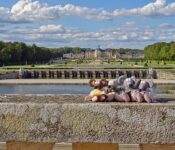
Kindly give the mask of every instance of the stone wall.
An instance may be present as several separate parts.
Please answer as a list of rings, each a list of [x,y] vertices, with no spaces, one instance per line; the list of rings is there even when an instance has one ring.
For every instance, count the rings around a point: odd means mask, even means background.
[[[134,103],[85,103],[82,98],[84,96],[74,95],[65,95],[49,96],[34,96],[30,95],[26,96],[7,96],[5,95],[0,97],[0,141],[8,141],[49,142],[66,143],[85,142],[106,143],[135,144],[145,143],[174,144],[175,142],[175,103],[140,104]]]

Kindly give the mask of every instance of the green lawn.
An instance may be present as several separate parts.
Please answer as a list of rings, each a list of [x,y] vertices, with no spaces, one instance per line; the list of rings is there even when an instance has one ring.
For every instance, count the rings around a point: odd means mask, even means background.
[[[26,69],[52,69],[53,68],[57,69],[62,68],[60,69],[68,68],[66,69],[81,68],[104,68],[125,69],[144,68],[150,68],[167,69],[175,69],[175,61],[165,61],[167,62],[161,61],[140,61],[121,61],[117,60],[105,61],[95,61],[95,62],[92,60],[84,60],[79,62],[76,60],[64,60],[64,61],[57,63],[49,65],[48,64],[34,65],[35,66],[29,65],[9,66],[4,67],[9,70],[17,70],[21,68]]]
[[[0,74],[5,74],[6,73],[16,71],[14,70],[4,70],[0,69]]]

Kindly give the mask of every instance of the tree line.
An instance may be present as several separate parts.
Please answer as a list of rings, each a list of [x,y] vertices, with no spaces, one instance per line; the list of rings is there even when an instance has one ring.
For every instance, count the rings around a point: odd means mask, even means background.
[[[85,48],[75,47],[68,47],[52,48],[40,47],[34,44],[32,45],[26,45],[25,43],[19,42],[4,42],[0,41],[0,65],[8,65],[29,64],[37,64],[46,63],[53,59],[61,57],[66,53],[77,53],[84,52],[88,49]],[[145,47],[144,50],[145,59],[150,60],[175,60],[175,42],[165,43],[167,42],[159,42]],[[120,48],[118,49],[111,49],[114,53],[118,52],[119,53],[131,53],[129,54],[143,52],[143,51],[136,49],[126,49]]]
[[[150,60],[167,60],[172,61],[170,60],[175,60],[175,42],[165,43],[167,42],[160,42],[158,43],[154,43],[156,44],[149,45],[144,48],[144,51],[145,59]]]
[[[48,48],[43,47],[39,47],[34,44],[30,46],[26,45],[25,43],[17,42],[4,42],[0,41],[0,64],[3,65],[12,65],[23,64],[27,64],[40,63],[49,61],[53,56],[53,55],[52,51]]]
[[[0,41],[0,65],[13,65],[32,64],[37,64],[46,63],[53,59],[59,58],[63,56],[63,54],[69,53],[73,53],[74,54],[84,52],[89,49],[85,48],[75,47],[68,47],[52,48],[40,47],[34,44],[32,45],[26,45],[25,43],[19,42],[6,42]],[[114,53],[118,52],[123,53],[131,52],[134,53],[141,52],[140,50],[126,49],[121,48],[119,49],[111,49],[113,52]]]
[[[25,43],[21,42],[6,42],[0,41],[0,65],[13,65],[32,64],[43,64],[49,62],[50,60],[58,58],[63,56],[63,54],[68,53],[79,53],[83,51],[84,53],[85,49],[86,48],[74,47],[70,47],[52,48],[40,47],[34,44],[32,45],[26,45]]]

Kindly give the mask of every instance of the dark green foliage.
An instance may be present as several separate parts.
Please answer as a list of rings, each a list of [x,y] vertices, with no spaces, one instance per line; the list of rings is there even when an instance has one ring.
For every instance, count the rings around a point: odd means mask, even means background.
[[[147,61],[145,64],[144,62],[144,67],[148,67]]]
[[[39,47],[34,44],[31,46],[26,45],[25,43],[17,42],[0,42],[0,65],[4,64],[7,65],[11,65],[26,64],[26,62],[30,64],[33,64],[47,62],[54,56],[54,51],[51,49],[46,48],[42,47]]]
[[[83,52],[85,52],[86,49],[85,48],[75,47],[59,47],[61,48],[57,48],[53,49],[54,55],[57,59],[57,57],[62,57],[64,53],[65,54],[70,53],[77,54]]]
[[[144,50],[145,58],[149,60],[175,60],[175,42],[165,43],[167,42],[159,42],[161,43],[157,43],[147,46],[147,48],[146,46]]]
[[[163,61],[163,65],[166,65],[166,63],[167,62]]]
[[[26,45],[25,43],[19,42],[4,42],[0,41],[0,65],[17,65],[30,64],[28,65],[35,64],[43,64],[47,63],[51,64],[53,63],[49,60],[53,60],[60,57],[63,57],[63,54],[70,53],[76,54],[85,52],[86,50],[86,48],[74,47],[68,47],[54,48],[50,48],[40,47],[34,44],[32,45]],[[133,55],[137,53],[143,53],[143,51],[136,49],[125,49],[122,48],[118,49],[111,49],[114,55],[117,52],[123,54],[128,54]],[[107,62],[110,63],[111,60]],[[65,66],[67,63],[66,61]]]

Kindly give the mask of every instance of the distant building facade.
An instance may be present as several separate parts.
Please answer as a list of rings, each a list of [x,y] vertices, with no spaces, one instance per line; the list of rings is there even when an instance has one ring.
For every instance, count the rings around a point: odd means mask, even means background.
[[[114,56],[111,49],[107,49],[103,50],[100,48],[100,45],[98,48],[94,50],[95,49],[86,49],[85,52],[82,52],[78,54],[69,53],[65,54],[63,54],[63,58],[66,59],[108,59],[115,58],[115,54]]]
[[[83,52],[77,54],[69,53],[63,55],[63,59],[114,59],[112,58],[117,59],[122,59],[139,58],[144,58],[144,53],[131,53],[127,52],[123,53],[118,53],[120,52],[113,53],[112,49],[108,49],[102,50],[99,45],[97,49],[87,49]]]
[[[123,53],[118,53],[117,51],[116,55],[116,59],[143,59],[144,57],[144,53],[132,53],[128,52],[127,54],[127,52]]]
[[[65,53],[67,54],[63,54],[63,58],[66,59],[72,59],[72,58],[74,54],[72,53]]]
[[[85,56],[84,52],[82,52],[80,53],[75,54],[71,53],[63,54],[63,59],[84,59],[85,57]]]

